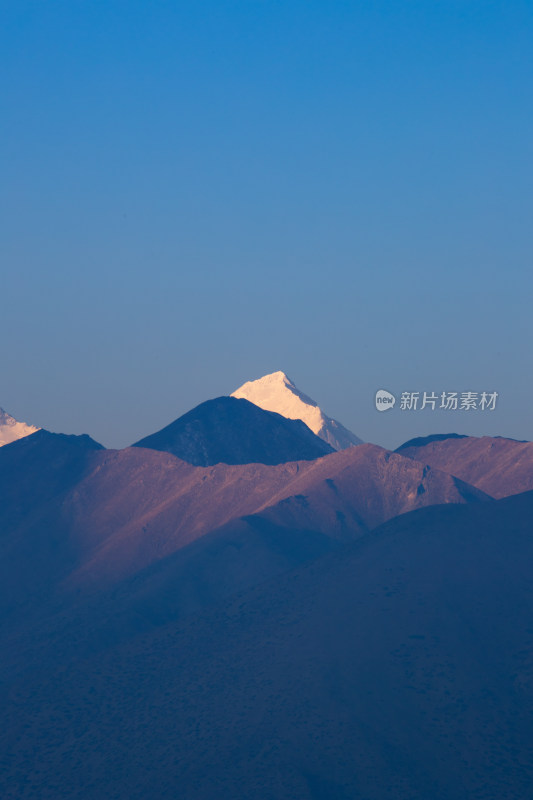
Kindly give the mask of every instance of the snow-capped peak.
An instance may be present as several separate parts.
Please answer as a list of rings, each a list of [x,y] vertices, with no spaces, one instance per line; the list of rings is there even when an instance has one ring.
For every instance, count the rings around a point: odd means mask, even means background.
[[[0,447],[7,444],[36,432],[40,429],[37,427],[18,421],[0,407]]]
[[[243,398],[268,411],[274,411],[289,419],[300,419],[316,434],[336,449],[340,450],[363,442],[338,422],[325,415],[314,400],[301,392],[284,372],[278,371],[252,381],[248,381],[232,393],[232,397]]]

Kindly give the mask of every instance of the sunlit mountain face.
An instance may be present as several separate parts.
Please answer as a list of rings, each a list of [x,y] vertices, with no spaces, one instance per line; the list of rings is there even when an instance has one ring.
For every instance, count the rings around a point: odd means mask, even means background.
[[[317,435],[329,444],[337,451],[355,445],[361,444],[362,440],[337,421],[327,416],[318,406],[316,402],[299,390],[283,371],[278,371],[252,381],[248,381],[232,393],[233,397],[244,398],[266,410],[276,412],[290,419],[300,419]]]
[[[13,417],[2,409],[0,407],[0,446],[7,444],[29,435],[37,431],[37,427],[18,421]]]

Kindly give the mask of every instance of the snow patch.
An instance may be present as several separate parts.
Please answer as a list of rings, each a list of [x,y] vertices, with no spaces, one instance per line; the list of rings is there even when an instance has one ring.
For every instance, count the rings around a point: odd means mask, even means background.
[[[0,407],[0,447],[36,432],[40,429],[37,427],[18,421],[2,409]]]
[[[248,381],[232,393],[233,397],[246,399],[265,410],[276,412],[289,419],[300,419],[316,434],[337,450],[344,449],[351,446],[361,444],[362,440],[335,420],[329,417],[320,409],[315,401],[300,391],[285,373],[280,370],[253,381]]]

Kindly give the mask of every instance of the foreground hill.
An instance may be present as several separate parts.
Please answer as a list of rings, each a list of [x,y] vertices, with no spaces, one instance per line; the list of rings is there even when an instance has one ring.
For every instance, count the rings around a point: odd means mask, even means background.
[[[169,452],[187,462],[197,466],[209,466],[217,463],[236,464],[256,463],[275,464],[298,460],[310,460],[333,452],[333,448],[317,436],[301,420],[289,420],[279,414],[263,410],[246,400],[232,397],[219,397],[201,404],[158,432],[142,439],[133,446]]]
[[[337,450],[361,444],[362,440],[337,421],[329,417],[318,407],[317,403],[298,389],[285,373],[278,371],[255,380],[247,382],[232,393],[231,397],[244,398],[266,410],[276,412],[290,419],[300,419],[317,435]]]
[[[533,775],[533,630],[532,533],[533,493],[499,501],[425,508],[400,516],[363,537],[212,608],[121,642],[109,634],[92,655],[82,644],[106,623],[100,614],[78,626],[76,647],[49,645],[54,652],[31,677],[15,674],[3,698],[3,722],[0,739],[5,759],[0,782],[3,797],[77,800],[192,797],[196,800],[294,800],[457,800],[521,800],[529,796]]]
[[[452,434],[423,437],[408,441],[394,452],[451,473],[479,488],[493,497],[500,498],[533,489],[533,443],[498,437],[471,437]]]

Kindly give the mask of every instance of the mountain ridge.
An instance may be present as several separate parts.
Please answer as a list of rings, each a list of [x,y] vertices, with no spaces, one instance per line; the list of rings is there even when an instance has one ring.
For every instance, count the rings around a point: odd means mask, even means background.
[[[477,487],[498,499],[533,489],[533,443],[502,437],[480,437],[452,435],[425,436],[410,440],[394,451],[399,454],[430,465],[454,475]]]
[[[299,390],[286,374],[280,370],[252,381],[248,381],[232,393],[231,397],[244,398],[266,410],[277,412],[290,419],[300,419],[317,435],[337,450],[361,444],[362,440],[337,421],[327,416],[319,407],[316,402]]]
[[[236,464],[253,463],[277,464],[297,460],[310,460],[333,452],[333,448],[316,435],[301,420],[290,420],[277,413],[265,410],[243,398],[222,396],[202,403],[159,431],[136,442],[132,446],[168,451],[196,466],[209,466],[218,463]]]

